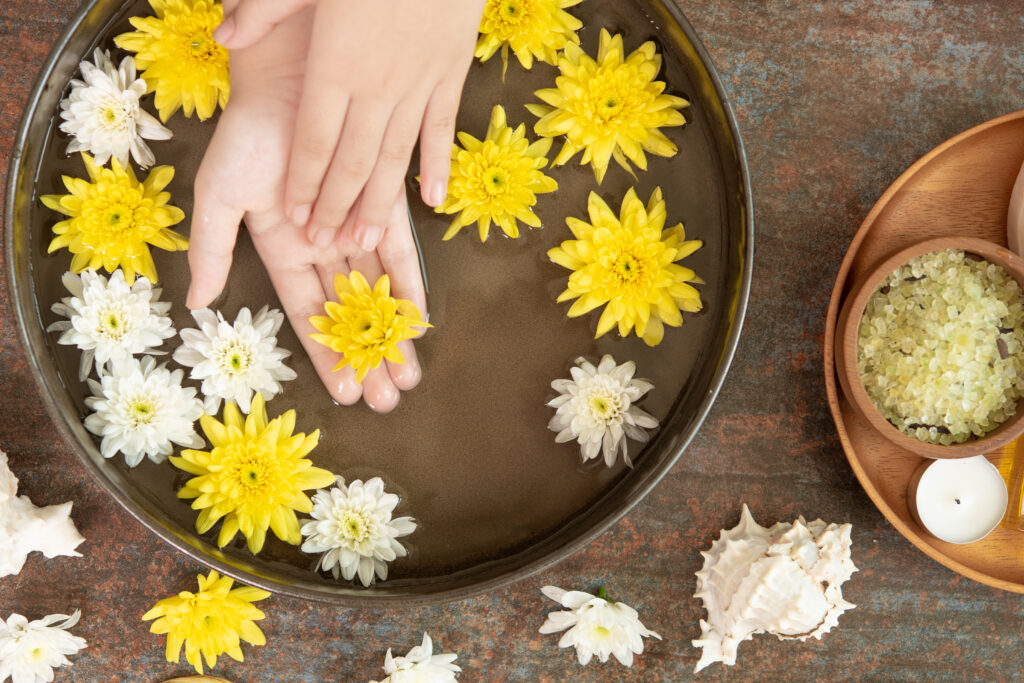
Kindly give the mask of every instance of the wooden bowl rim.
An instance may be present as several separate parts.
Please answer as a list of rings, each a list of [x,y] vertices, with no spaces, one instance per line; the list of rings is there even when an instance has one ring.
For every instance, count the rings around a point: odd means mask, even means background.
[[[894,528],[926,555],[955,572],[973,580],[1000,589],[1024,594],[1024,583],[997,578],[966,565],[954,559],[927,541],[923,536],[924,530],[907,523],[889,506],[862,466],[848,435],[840,408],[834,359],[834,343],[838,314],[844,287],[855,257],[872,226],[898,191],[927,165],[953,147],[976,135],[1004,124],[1024,119],[1024,108],[996,118],[969,129],[938,145],[913,164],[893,182],[874,205],[855,233],[840,265],[827,309],[824,342],[823,363],[828,404],[845,454],[853,472],[872,501]]]
[[[1004,268],[1024,290],[1024,260],[1005,247],[994,242],[976,237],[950,235],[925,239],[903,248],[879,260],[851,289],[842,306],[835,332],[835,361],[843,392],[857,411],[888,440],[900,448],[930,459],[955,459],[971,457],[993,451],[1011,442],[1024,431],[1024,400],[1019,400],[1014,414],[986,435],[957,444],[943,445],[923,442],[904,433],[886,420],[867,393],[858,369],[858,332],[863,313],[868,301],[883,281],[898,268],[918,256],[947,249],[958,249],[981,256],[987,261]]]

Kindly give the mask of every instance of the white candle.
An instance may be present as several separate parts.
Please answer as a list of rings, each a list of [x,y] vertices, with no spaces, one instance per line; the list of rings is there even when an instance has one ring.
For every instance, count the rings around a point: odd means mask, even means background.
[[[1007,487],[997,468],[982,455],[968,458],[936,460],[924,463],[912,478],[908,493],[908,501],[912,514],[922,526],[939,539],[952,543],[965,544],[977,541],[988,535],[1002,521],[1008,502]]]

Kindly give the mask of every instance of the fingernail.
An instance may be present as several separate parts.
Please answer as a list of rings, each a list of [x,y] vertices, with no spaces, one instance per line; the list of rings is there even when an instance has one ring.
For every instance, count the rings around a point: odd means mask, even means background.
[[[447,183],[438,182],[432,183],[429,189],[428,202],[430,205],[436,207],[442,205],[447,196]]]
[[[303,204],[295,207],[291,213],[291,218],[294,225],[298,227],[305,226],[309,220],[312,208],[310,204]]]
[[[214,40],[223,45],[232,37],[235,31],[236,24],[233,16],[227,16],[213,33]]]
[[[358,241],[361,247],[365,251],[373,251],[378,245],[383,234],[383,228],[376,226],[363,226],[358,236]]]
[[[325,248],[331,243],[334,237],[334,231],[329,228],[318,230],[313,236],[313,241],[314,245],[320,248]]]

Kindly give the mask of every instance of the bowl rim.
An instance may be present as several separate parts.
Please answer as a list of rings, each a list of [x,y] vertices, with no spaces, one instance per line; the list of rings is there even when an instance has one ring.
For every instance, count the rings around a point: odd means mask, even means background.
[[[858,368],[858,331],[867,302],[884,280],[902,265],[919,256],[941,250],[958,249],[975,254],[1003,268],[1024,290],[1024,259],[1003,246],[985,239],[954,235],[929,238],[916,242],[882,258],[854,283],[843,304],[836,324],[834,350],[836,370],[844,393],[857,413],[868,422],[885,438],[900,448],[933,460],[967,458],[993,451],[1011,442],[1024,432],[1024,398],[1018,400],[1015,414],[982,437],[976,437],[959,444],[944,445],[927,443],[905,434],[885,419],[868,394]]]
[[[86,0],[71,19],[42,66],[28,100],[14,142],[9,165],[4,210],[4,255],[8,294],[19,324],[19,339],[47,410],[61,436],[96,483],[135,519],[175,549],[199,563],[242,582],[284,596],[351,607],[377,609],[434,605],[474,596],[525,579],[570,557],[615,524],[645,497],[678,460],[703,424],[722,386],[737,349],[749,301],[753,271],[754,241],[754,217],[751,181],[745,149],[735,115],[713,61],[681,9],[669,0],[650,0],[670,16],[695,54],[694,63],[703,68],[703,84],[721,107],[717,114],[727,136],[719,149],[723,155],[731,150],[739,173],[736,182],[741,235],[736,246],[739,268],[733,300],[722,303],[729,321],[723,347],[705,395],[672,451],[630,486],[630,495],[617,505],[609,505],[599,514],[587,514],[588,526],[569,542],[554,545],[541,538],[535,545],[542,548],[536,558],[480,580],[433,592],[417,593],[334,593],[293,585],[225,561],[199,543],[195,544],[175,533],[144,509],[138,502],[123,495],[84,451],[78,434],[82,425],[73,425],[60,406],[61,401],[45,349],[45,341],[35,325],[40,312],[34,302],[30,280],[21,283],[17,250],[14,238],[15,229],[20,223],[20,176],[26,171],[25,152],[41,102],[54,85],[50,79],[77,33],[101,6],[109,7],[113,16],[121,5],[120,0]],[[58,84],[58,93],[66,85]]]

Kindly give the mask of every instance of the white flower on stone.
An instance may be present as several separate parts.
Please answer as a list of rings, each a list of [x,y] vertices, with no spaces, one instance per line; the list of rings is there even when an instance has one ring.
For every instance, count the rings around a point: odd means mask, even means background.
[[[596,596],[580,591],[568,591],[552,586],[544,586],[541,590],[547,596],[569,610],[549,613],[547,619],[540,628],[540,633],[547,634],[565,631],[559,642],[559,648],[575,647],[579,664],[586,666],[595,654],[601,662],[606,662],[612,653],[622,665],[630,667],[633,662],[634,654],[640,654],[644,651],[643,637],[652,637],[661,639],[661,635],[647,629],[640,621],[636,611],[624,603],[610,601],[601,596]]]
[[[78,532],[70,517],[72,502],[57,505],[38,508],[25,496],[17,496],[18,480],[8,466],[7,454],[0,450],[0,577],[18,574],[23,567],[29,553],[39,551],[49,558],[60,556],[81,557],[75,549],[84,539]]]
[[[284,316],[280,311],[265,306],[253,317],[246,306],[239,311],[233,325],[226,322],[222,314],[208,309],[193,311],[192,316],[200,327],[182,330],[180,334],[183,344],[176,349],[173,355],[175,361],[192,369],[189,377],[202,381],[201,390],[205,397],[205,412],[212,415],[217,414],[222,400],[234,401],[242,412],[248,413],[254,393],[259,391],[267,402],[282,390],[281,382],[293,379],[297,376],[294,370],[284,365],[283,360],[290,356],[290,351],[277,346],[277,333],[283,324]]]
[[[116,269],[109,279],[91,269],[79,274],[67,272],[62,276],[62,282],[71,295],[50,307],[53,312],[68,319],[52,323],[47,330],[62,332],[57,343],[76,346],[82,351],[79,379],[84,381],[91,371],[94,357],[98,373],[111,360],[124,358],[143,353],[164,353],[154,349],[176,333],[167,314],[172,304],[159,301],[160,288],[154,288],[145,277],[137,277],[133,285],[127,285],[122,270]]]
[[[318,490],[313,497],[312,520],[304,523],[300,531],[306,538],[300,549],[308,553],[324,553],[320,561],[320,568],[349,580],[356,576],[365,587],[371,585],[376,577],[385,581],[388,572],[387,563],[407,554],[405,548],[395,539],[412,533],[417,525],[411,517],[392,518],[392,513],[399,501],[398,495],[384,492],[384,482],[377,476],[364,483],[358,479],[346,486],[343,477],[337,477],[337,486],[327,490]]]
[[[5,621],[0,618],[0,682],[12,678],[11,683],[47,683],[54,680],[53,669],[72,665],[66,656],[75,654],[86,646],[85,640],[68,632],[80,619],[80,611],[76,610],[72,615],[55,614],[30,622],[21,614],[13,614]]]
[[[644,443],[650,438],[645,430],[658,427],[658,420],[633,404],[654,387],[648,380],[633,378],[635,364],[630,361],[617,366],[612,356],[605,355],[596,368],[582,357],[576,360],[577,367],[571,368],[572,379],[557,379],[551,385],[560,395],[546,404],[557,410],[547,427],[557,433],[556,443],[578,440],[584,462],[597,457],[603,451],[606,466],[612,467],[620,451],[627,466],[632,466],[627,450],[627,437]]]
[[[143,79],[137,78],[134,57],[126,56],[116,68],[108,53],[97,48],[94,53],[93,62],[83,61],[80,65],[82,80],[72,79],[70,93],[61,103],[61,119],[60,130],[72,136],[67,152],[87,151],[93,155],[97,167],[105,165],[111,157],[116,158],[124,168],[128,168],[129,154],[142,169],[153,165],[155,157],[143,139],[164,140],[172,138],[172,132],[140,106],[140,100],[148,87]]]
[[[412,648],[405,657],[393,657],[391,649],[386,652],[384,671],[388,676],[380,681],[372,681],[369,683],[455,683],[457,679],[456,674],[461,671],[460,667],[452,663],[457,659],[457,655],[449,653],[433,655],[433,644],[428,634],[424,633],[421,645]]]
[[[95,411],[85,419],[85,428],[102,438],[100,452],[106,458],[110,458],[122,451],[127,465],[135,468],[144,456],[159,464],[173,452],[173,444],[196,449],[205,443],[195,431],[194,424],[203,414],[203,406],[194,389],[182,387],[183,371],[179,369],[172,372],[148,355],[140,360],[132,358],[115,361],[109,372],[101,373],[99,382],[91,379],[87,382],[94,395],[85,399],[86,406]]]

